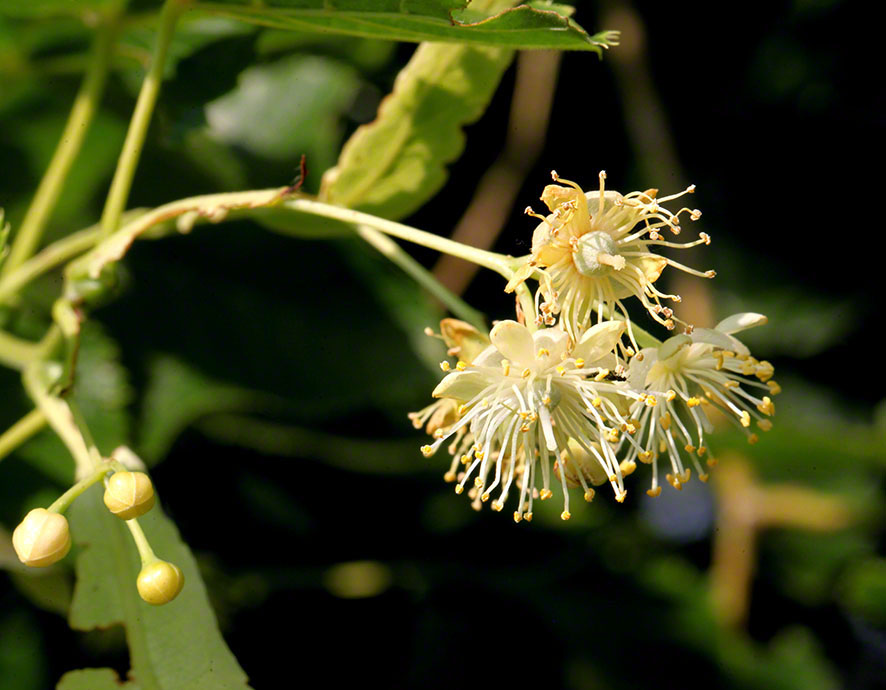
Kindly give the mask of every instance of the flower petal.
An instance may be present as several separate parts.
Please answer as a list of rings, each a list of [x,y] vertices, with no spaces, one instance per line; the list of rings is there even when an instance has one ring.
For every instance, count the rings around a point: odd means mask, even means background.
[[[718,330],[699,328],[695,328],[690,337],[694,343],[703,343],[713,345],[724,350],[728,350],[740,355],[748,355],[750,352],[747,347],[736,338]]]
[[[469,370],[462,372],[453,372],[449,374],[437,385],[432,394],[433,398],[452,398],[462,402],[467,402],[483,391],[490,383],[489,378],[478,371]]]
[[[595,362],[613,351],[626,326],[624,321],[607,321],[593,326],[584,333],[572,353],[575,358],[582,358],[589,364]]]
[[[681,334],[672,337],[664,341],[658,348],[658,356],[659,360],[666,360],[674,355],[687,345],[693,343],[693,338],[685,334]]]
[[[534,340],[529,330],[523,325],[511,320],[507,320],[497,323],[490,333],[490,341],[502,355],[511,362],[521,367],[532,367],[535,363]]]
[[[715,328],[716,330],[726,334],[730,334],[751,328],[766,324],[768,320],[767,316],[757,313],[747,312],[745,313],[738,313],[730,316],[721,321]]]
[[[555,365],[561,362],[569,346],[569,337],[567,333],[557,326],[556,328],[547,328],[536,331],[533,335],[535,352],[537,357],[540,350],[544,349],[548,351],[545,362],[549,365]]]
[[[652,367],[658,360],[656,348],[645,348],[632,358],[628,370],[628,385],[632,388],[642,391],[646,386],[647,375]]]

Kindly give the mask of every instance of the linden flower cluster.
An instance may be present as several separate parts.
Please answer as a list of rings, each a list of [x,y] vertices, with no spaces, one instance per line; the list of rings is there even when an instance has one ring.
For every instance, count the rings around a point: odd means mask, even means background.
[[[498,321],[487,337],[469,325],[449,318],[441,322],[441,336],[457,363],[441,362],[445,377],[433,391],[434,403],[410,416],[416,428],[424,427],[434,440],[420,449],[429,458],[445,445],[453,461],[444,476],[459,494],[467,492],[477,510],[486,502],[497,512],[514,496],[514,521],[532,520],[534,501],[552,498],[552,484],[560,484],[563,498],[562,519],[570,519],[569,488],[580,488],[588,502],[596,495],[593,486],[609,483],[619,503],[627,496],[625,478],[636,470],[638,462],[652,465],[650,497],[661,494],[660,471],[676,490],[690,479],[693,467],[702,481],[708,480],[700,459],[714,466],[704,438],[713,431],[713,412],[734,422],[754,444],[753,422],[762,432],[770,429],[778,385],[772,379],[773,365],[756,359],[734,334],[766,322],[763,315],[748,313],[731,316],[712,329],[696,328],[677,319],[661,300],[679,301],[679,296],[663,293],[654,285],[666,265],[703,277],[713,277],[713,271],[699,272],[654,252],[658,247],[685,248],[711,242],[705,232],[695,241],[679,244],[663,239],[660,229],[679,235],[681,214],[695,221],[701,212],[684,208],[671,212],[661,205],[695,189],[660,198],[656,189],[622,195],[604,188],[605,173],[600,172],[599,190],[586,193],[576,184],[551,175],[568,186],[548,185],[541,196],[551,212],[534,231],[531,254],[522,260],[505,290],[519,290],[528,278],[538,280],[533,314],[518,313],[519,321]],[[654,320],[670,331],[680,322],[685,330],[654,347],[639,349],[624,301],[635,296]]]

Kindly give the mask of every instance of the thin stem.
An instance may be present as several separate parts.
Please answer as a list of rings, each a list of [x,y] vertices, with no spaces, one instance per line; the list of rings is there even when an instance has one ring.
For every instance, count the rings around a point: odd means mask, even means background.
[[[24,262],[15,270],[0,277],[0,304],[38,276],[64,263],[69,259],[82,253],[92,247],[100,237],[100,229],[97,225],[65,237],[50,245],[36,255]]]
[[[4,332],[0,330],[0,364],[17,369],[22,369],[37,358],[42,351],[39,345],[21,339]]]
[[[35,434],[45,427],[47,420],[42,410],[38,409],[34,409],[23,417],[0,435],[0,461],[6,456],[32,437]]]
[[[130,531],[137,547],[143,567],[158,560],[136,518],[133,518],[125,522]]]
[[[437,235],[358,211],[306,199],[294,199],[283,202],[282,206],[295,210],[335,219],[355,225],[364,225],[386,234],[444,253],[467,260],[494,271],[508,279],[511,277],[510,257],[465,245]]]
[[[97,467],[92,474],[79,481],[71,487],[46,509],[50,512],[64,513],[73,501],[92,485],[102,480],[112,469],[109,463],[103,463],[101,466]]]
[[[39,243],[46,225],[57,202],[68,174],[81,148],[82,143],[97,110],[108,72],[110,58],[117,31],[117,15],[110,15],[99,28],[95,38],[92,54],[83,82],[77,95],[61,138],[39,187],[16,235],[9,254],[0,274],[5,276],[14,270],[33,254]]]
[[[537,326],[535,318],[536,314],[535,309],[535,303],[528,287],[524,282],[515,287],[515,291],[524,315],[524,322],[527,328],[532,332],[537,331]]]
[[[487,329],[484,317],[481,313],[470,306],[436,279],[431,272],[414,259],[395,242],[375,229],[365,225],[359,225],[356,229],[357,234],[365,241],[398,266],[422,287],[441,302],[454,314],[459,318],[475,326],[483,332]]]
[[[49,394],[47,380],[52,372],[47,369],[52,365],[41,362],[35,362],[27,367],[23,374],[24,387],[32,399],[45,416],[49,424],[59,436],[72,455],[76,464],[77,476],[83,478],[88,477],[95,468],[93,458],[80,430],[77,425],[69,407],[64,400]]]
[[[166,0],[161,12],[157,38],[150,68],[143,82],[106,202],[101,219],[102,235],[108,237],[116,230],[127,201],[136,169],[159,92],[165,67],[167,54],[176,23],[183,10],[183,0]]]

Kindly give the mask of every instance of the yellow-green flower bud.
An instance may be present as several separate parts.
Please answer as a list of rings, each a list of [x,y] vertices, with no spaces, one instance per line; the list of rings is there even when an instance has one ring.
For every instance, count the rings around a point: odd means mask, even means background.
[[[51,565],[65,557],[71,546],[69,526],[65,517],[58,513],[52,513],[42,507],[30,511],[14,531],[12,539],[15,551],[22,563],[34,567],[43,567]]]
[[[149,511],[154,505],[155,497],[151,480],[145,473],[139,472],[120,471],[112,475],[109,480],[104,495],[104,503],[113,514],[125,520],[140,517]]]
[[[184,582],[184,577],[180,569],[174,564],[163,561],[156,561],[142,568],[137,580],[137,586],[139,594],[143,600],[152,605],[162,605],[171,601],[181,592]]]

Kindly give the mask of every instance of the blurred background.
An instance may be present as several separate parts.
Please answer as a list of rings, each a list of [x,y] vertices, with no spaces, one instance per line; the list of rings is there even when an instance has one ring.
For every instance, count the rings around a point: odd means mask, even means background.
[[[855,244],[854,233],[869,233],[865,193],[879,184],[863,170],[883,136],[883,95],[872,75],[875,43],[858,34],[872,23],[857,3],[823,0],[745,4],[731,13],[718,3],[607,2],[579,4],[574,19],[588,30],[619,29],[622,44],[604,55],[520,53],[482,118],[466,129],[466,148],[440,193],[405,223],[513,255],[528,253],[534,223],[521,212],[537,201],[552,169],[592,190],[602,168],[612,189],[675,192],[694,182],[702,220],[686,228],[714,238],[685,263],[718,272],[714,281],[663,274],[668,288],[683,294],[682,318],[707,326],[736,311],[764,312],[771,321],[743,338],[758,358],[772,361],[781,387],[774,427],[755,447],[726,429],[709,444],[721,462],[710,479],[649,500],[645,466],[630,479],[628,501],[618,505],[605,490],[563,524],[555,500],[529,525],[486,510],[477,513],[442,480],[448,458],[420,456],[422,437],[405,416],[429,403],[444,345],[421,334],[446,314],[374,250],[349,237],[326,240],[276,235],[251,222],[227,223],[135,247],[125,261],[119,298],[96,312],[84,336],[79,393],[100,443],[128,439],[151,467],[161,502],[197,556],[225,637],[256,688],[280,687],[281,679],[321,677],[331,686],[431,687],[528,686],[580,689],[683,686],[687,681],[727,688],[886,688],[886,565],[883,524],[886,424],[881,367],[869,358],[881,284],[877,238]],[[130,199],[130,206],[152,206],[194,194],[287,184],[305,153],[311,192],[357,125],[367,122],[415,46],[349,38],[310,36],[218,22],[180,37]],[[55,146],[78,84],[89,33],[80,25],[4,22],[0,29],[0,201],[15,228]],[[55,570],[56,597],[39,596],[4,554],[0,579],[0,686],[13,690],[50,687],[69,668],[109,665],[125,673],[129,661],[120,629],[75,634],[64,620],[72,574]],[[95,222],[116,161],[153,34],[147,17],[130,32],[97,118],[51,225],[50,240]],[[52,500],[73,472],[59,443],[45,432],[0,463],[0,522],[10,530],[39,491]],[[514,315],[499,277],[409,246],[407,250],[491,320]],[[38,282],[1,316],[20,333],[40,336],[61,281],[56,274]],[[28,409],[15,374],[0,371],[0,422],[8,426]],[[636,321],[662,336],[640,312]]]

